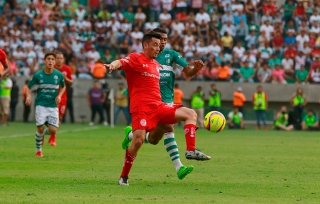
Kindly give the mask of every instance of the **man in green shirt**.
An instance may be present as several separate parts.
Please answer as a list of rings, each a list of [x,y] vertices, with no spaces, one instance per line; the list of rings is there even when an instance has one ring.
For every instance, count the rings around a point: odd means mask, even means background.
[[[304,65],[301,65],[300,70],[297,70],[296,73],[296,83],[299,84],[304,84],[308,83],[308,80],[309,72],[306,70]]]
[[[302,130],[319,130],[319,122],[317,117],[314,113],[312,109],[309,109],[306,116],[303,119],[302,126]]]
[[[288,124],[288,119],[289,119],[286,106],[282,106],[280,110],[277,114],[276,119],[274,125],[276,130],[284,130],[289,131],[294,129],[294,126],[290,124]]]
[[[162,35],[161,42],[160,48],[160,52],[156,59],[158,63],[162,65],[162,69],[160,69],[160,90],[163,102],[168,103],[168,105],[173,103],[174,94],[175,74],[173,66],[174,63],[180,65],[185,73],[189,76],[194,76],[204,65],[202,61],[198,60],[194,62],[194,67],[191,67],[180,54],[173,50],[164,49],[166,45],[167,41],[167,33],[164,29],[160,28],[152,30]],[[193,170],[193,166],[186,167],[181,164],[178,148],[174,136],[174,130],[173,125],[158,124],[157,131],[153,134],[149,136],[149,133],[146,134],[146,143],[157,144],[164,136],[164,144],[167,151],[175,167],[179,179],[182,179],[189,173]],[[196,138],[194,133],[194,137],[190,138],[186,138],[187,147],[186,156],[187,159],[201,160],[209,160],[211,157],[204,154],[202,152],[195,148],[195,142]],[[129,125],[125,130],[125,137],[122,143],[122,148],[125,149],[130,145],[133,135],[131,129],[132,129]],[[192,117],[196,117],[196,113],[192,109],[183,108],[188,110],[188,112],[193,112]],[[186,120],[191,116],[186,116]]]
[[[131,7],[129,7],[128,10],[123,13],[124,18],[127,18],[129,23],[132,23],[135,17],[135,13],[133,13],[133,8]]]
[[[64,75],[60,72],[54,68],[56,57],[54,53],[46,53],[44,59],[45,68],[35,73],[31,80],[29,81],[28,86],[26,93],[26,98],[25,102],[27,106],[31,104],[31,93],[30,89],[36,86],[37,94],[35,101],[36,106],[35,111],[36,124],[37,128],[35,140],[36,140],[36,156],[43,157],[41,145],[43,143],[44,135],[56,134],[59,126],[59,118],[58,105],[61,101],[61,97],[65,90],[66,89],[64,79]],[[48,129],[44,129],[44,125],[48,125]]]
[[[244,129],[243,113],[242,115],[241,111],[240,113],[238,107],[234,107],[233,110],[234,111],[229,112],[228,117],[228,125],[230,129]]]
[[[239,81],[240,83],[247,82],[253,83],[254,82],[253,78],[255,73],[254,69],[251,67],[249,67],[247,60],[244,64],[244,65],[245,66],[240,68],[240,74],[239,72],[240,77]]]
[[[211,87],[211,91],[209,91],[209,105],[208,103],[210,110],[211,111],[219,111],[221,106],[221,92],[218,90],[217,89],[215,84],[212,84]]]

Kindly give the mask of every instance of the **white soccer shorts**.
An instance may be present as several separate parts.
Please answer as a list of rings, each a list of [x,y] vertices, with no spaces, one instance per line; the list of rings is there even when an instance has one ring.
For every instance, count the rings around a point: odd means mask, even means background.
[[[35,112],[36,126],[38,127],[43,125],[46,123],[48,123],[48,125],[53,125],[51,126],[59,127],[59,112],[57,107],[55,108],[46,107],[42,106],[36,106]]]

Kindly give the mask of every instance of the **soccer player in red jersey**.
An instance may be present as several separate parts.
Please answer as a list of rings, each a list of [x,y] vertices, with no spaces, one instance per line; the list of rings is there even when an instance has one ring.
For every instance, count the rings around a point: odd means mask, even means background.
[[[9,70],[8,62],[6,54],[1,48],[0,51],[0,61],[4,69],[5,70],[0,71],[0,79],[4,77],[4,76],[8,74]]]
[[[71,68],[65,64],[64,65],[65,60],[64,55],[61,53],[57,53],[56,56],[56,64],[55,69],[56,69],[61,72],[64,76],[64,80],[66,85],[68,86],[72,85],[73,81]],[[61,99],[61,101],[58,106],[59,112],[59,122],[61,123],[63,115],[65,115],[66,111],[67,101],[67,92],[65,91],[62,96]],[[56,135],[54,134],[52,134],[49,139],[49,143],[53,146],[56,146]]]
[[[150,132],[149,137],[158,129],[157,124],[174,124],[180,121],[185,121],[184,131],[187,138],[188,137],[195,138],[196,130],[196,122],[197,116],[195,112],[191,109],[186,108],[179,104],[167,104],[162,102],[161,98],[159,82],[160,78],[159,70],[161,66],[155,59],[159,53],[160,49],[160,43],[161,35],[152,31],[146,34],[145,34],[142,40],[143,47],[143,51],[141,54],[133,53],[129,54],[126,58],[114,61],[110,64],[106,64],[105,67],[111,71],[119,69],[125,71],[131,101],[130,106],[130,110],[132,117],[132,123],[133,139],[131,145],[126,150],[125,158],[123,168],[118,183],[121,185],[128,185],[128,176],[136,156],[138,152],[145,140],[146,132]]]

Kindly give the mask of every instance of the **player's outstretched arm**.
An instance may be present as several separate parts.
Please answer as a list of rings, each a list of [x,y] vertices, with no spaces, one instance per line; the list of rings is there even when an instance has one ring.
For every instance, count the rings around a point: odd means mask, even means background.
[[[194,66],[193,68],[189,65],[186,66],[183,70],[184,73],[190,77],[195,76],[193,75],[197,74],[197,72],[203,68],[204,64],[202,60],[197,60],[194,62]]]
[[[0,79],[7,75],[9,72],[8,60],[6,58],[4,62],[1,61],[2,64],[4,69],[1,73],[0,71]]]
[[[104,64],[104,65],[109,72],[110,73],[115,70],[117,70],[122,67],[122,62],[121,64],[120,60],[116,60],[111,63],[109,64]]]

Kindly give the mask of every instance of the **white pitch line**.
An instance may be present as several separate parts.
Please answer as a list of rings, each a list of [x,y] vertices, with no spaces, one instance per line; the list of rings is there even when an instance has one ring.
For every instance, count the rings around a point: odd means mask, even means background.
[[[77,132],[91,130],[98,129],[101,127],[88,127],[86,128],[82,128],[70,130],[64,130],[58,131],[58,135],[60,133]],[[8,136],[0,137],[0,139],[10,138],[14,138],[23,137],[31,136],[34,134],[30,133],[32,134],[19,134]]]

